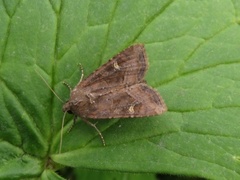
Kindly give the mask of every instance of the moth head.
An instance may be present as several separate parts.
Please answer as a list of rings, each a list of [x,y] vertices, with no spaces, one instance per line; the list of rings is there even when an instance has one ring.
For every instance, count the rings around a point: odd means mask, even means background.
[[[63,112],[68,112],[69,114],[73,114],[71,110],[71,104],[68,100],[63,106]]]

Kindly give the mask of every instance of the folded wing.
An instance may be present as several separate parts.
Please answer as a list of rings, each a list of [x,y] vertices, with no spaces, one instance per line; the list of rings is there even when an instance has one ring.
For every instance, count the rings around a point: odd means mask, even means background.
[[[106,95],[98,96],[95,94],[91,94],[92,99],[92,103],[85,104],[87,108],[82,107],[81,109],[85,111],[85,112],[80,113],[85,115],[86,118],[98,119],[105,118],[113,118],[136,117],[151,116],[161,114],[167,110],[167,108],[163,100],[159,94],[155,90],[148,86],[144,83],[139,83],[141,84],[136,84],[110,93]]]
[[[85,91],[88,91],[102,93],[108,93],[109,91],[113,91],[122,87],[129,86],[138,83],[142,82],[146,71],[147,70],[148,62],[144,46],[143,44],[138,44],[131,46],[111,59],[105,64],[98,69],[87,78],[78,84],[76,88],[80,88]]]

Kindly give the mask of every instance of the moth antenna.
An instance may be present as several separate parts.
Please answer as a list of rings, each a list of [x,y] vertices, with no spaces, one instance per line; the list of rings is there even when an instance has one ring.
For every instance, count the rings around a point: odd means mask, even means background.
[[[74,116],[73,122],[71,126],[68,131],[68,134],[70,132],[76,123],[77,117],[78,116]]]
[[[94,128],[95,128],[95,129],[98,133],[102,141],[104,147],[105,145],[106,147],[106,144],[102,134],[98,128],[97,128],[95,124],[92,123],[86,119],[82,118],[83,121],[86,122],[86,123]]]
[[[59,149],[59,153],[61,153],[62,145],[63,134],[63,130],[65,118],[67,111],[65,111],[63,116],[61,128],[60,139]]]
[[[82,65],[80,63],[78,64],[81,71],[81,76],[80,80],[78,84],[80,84],[83,79],[84,75],[84,73]],[[72,88],[71,87],[68,83],[64,82],[62,83],[69,88],[70,92],[72,92]]]
[[[35,71],[40,77],[47,86],[59,100],[63,103],[64,102],[56,93],[50,86],[39,72],[35,69],[34,68]]]
[[[84,72],[83,67],[80,62],[79,64],[78,64],[81,71],[81,76],[80,80],[78,84],[82,82],[84,76]]]
[[[63,84],[69,88],[70,92],[72,92],[72,89],[70,85],[64,81]]]

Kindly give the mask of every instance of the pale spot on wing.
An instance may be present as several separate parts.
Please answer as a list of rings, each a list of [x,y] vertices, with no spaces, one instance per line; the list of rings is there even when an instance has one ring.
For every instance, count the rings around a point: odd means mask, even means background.
[[[113,65],[115,69],[120,70],[120,67],[117,62],[113,62],[115,63]]]
[[[133,114],[135,111],[134,110],[134,106],[132,104],[129,108],[129,113]]]

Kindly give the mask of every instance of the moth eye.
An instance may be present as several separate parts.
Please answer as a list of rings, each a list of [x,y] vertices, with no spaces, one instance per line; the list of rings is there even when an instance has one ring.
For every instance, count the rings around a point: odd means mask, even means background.
[[[67,113],[72,114],[74,113],[70,110],[68,110]]]

